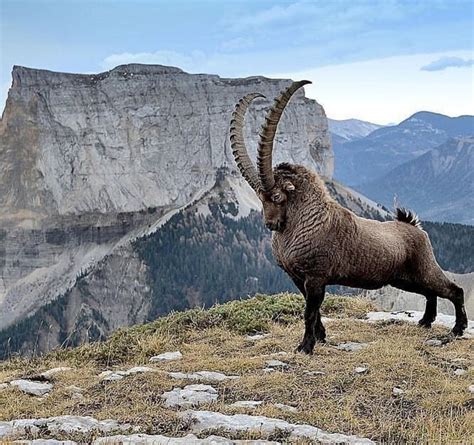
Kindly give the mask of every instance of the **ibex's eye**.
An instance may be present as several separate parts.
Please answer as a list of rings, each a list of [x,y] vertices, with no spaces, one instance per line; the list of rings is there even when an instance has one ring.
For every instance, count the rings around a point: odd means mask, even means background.
[[[276,193],[276,194],[272,196],[273,203],[274,202],[280,202],[282,198],[281,194],[280,193]]]

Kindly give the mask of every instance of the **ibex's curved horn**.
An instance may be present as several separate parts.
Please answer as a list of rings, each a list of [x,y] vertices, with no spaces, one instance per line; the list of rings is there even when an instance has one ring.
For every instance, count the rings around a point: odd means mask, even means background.
[[[286,106],[294,93],[301,87],[312,82],[303,79],[302,81],[294,82],[276,98],[272,107],[267,114],[260,135],[260,140],[258,146],[257,166],[260,180],[264,191],[268,191],[273,187],[275,183],[273,175],[272,158],[273,143],[279,121]]]
[[[258,193],[261,189],[261,184],[256,170],[252,162],[249,157],[245,144],[243,132],[245,114],[250,104],[255,98],[260,97],[265,98],[262,94],[256,93],[252,93],[243,97],[235,107],[230,125],[230,137],[232,152],[238,167],[242,174],[254,191]]]

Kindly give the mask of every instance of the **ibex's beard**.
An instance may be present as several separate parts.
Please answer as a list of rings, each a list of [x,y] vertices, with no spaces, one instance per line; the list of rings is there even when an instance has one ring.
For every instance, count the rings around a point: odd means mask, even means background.
[[[282,232],[284,228],[284,223],[280,221],[276,222],[271,222],[265,223],[266,226],[269,230],[274,231]]]

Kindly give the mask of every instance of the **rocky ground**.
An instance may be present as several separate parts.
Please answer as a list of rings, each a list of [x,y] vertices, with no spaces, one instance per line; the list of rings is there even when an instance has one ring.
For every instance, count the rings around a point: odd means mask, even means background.
[[[196,309],[171,315],[149,324],[117,331],[108,341],[68,350],[58,350],[36,359],[13,358],[0,364],[0,442],[48,444],[215,444],[344,443],[355,444],[388,443],[467,443],[474,438],[472,340],[473,322],[463,338],[454,340],[448,334],[454,317],[442,316],[432,330],[419,329],[414,322],[421,315],[412,311],[399,313],[377,312],[370,301],[360,298],[328,297],[323,308],[329,343],[317,346],[312,357],[293,352],[304,330],[301,316],[304,303],[301,296],[285,294],[232,302],[205,310]]]

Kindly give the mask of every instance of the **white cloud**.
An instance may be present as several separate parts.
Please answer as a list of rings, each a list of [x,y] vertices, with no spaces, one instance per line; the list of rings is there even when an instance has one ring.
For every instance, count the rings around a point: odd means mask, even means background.
[[[444,70],[451,67],[461,68],[462,67],[472,67],[474,64],[474,59],[466,59],[459,57],[452,57],[442,57],[429,63],[429,64],[425,65],[420,68],[423,71],[439,71]]]

